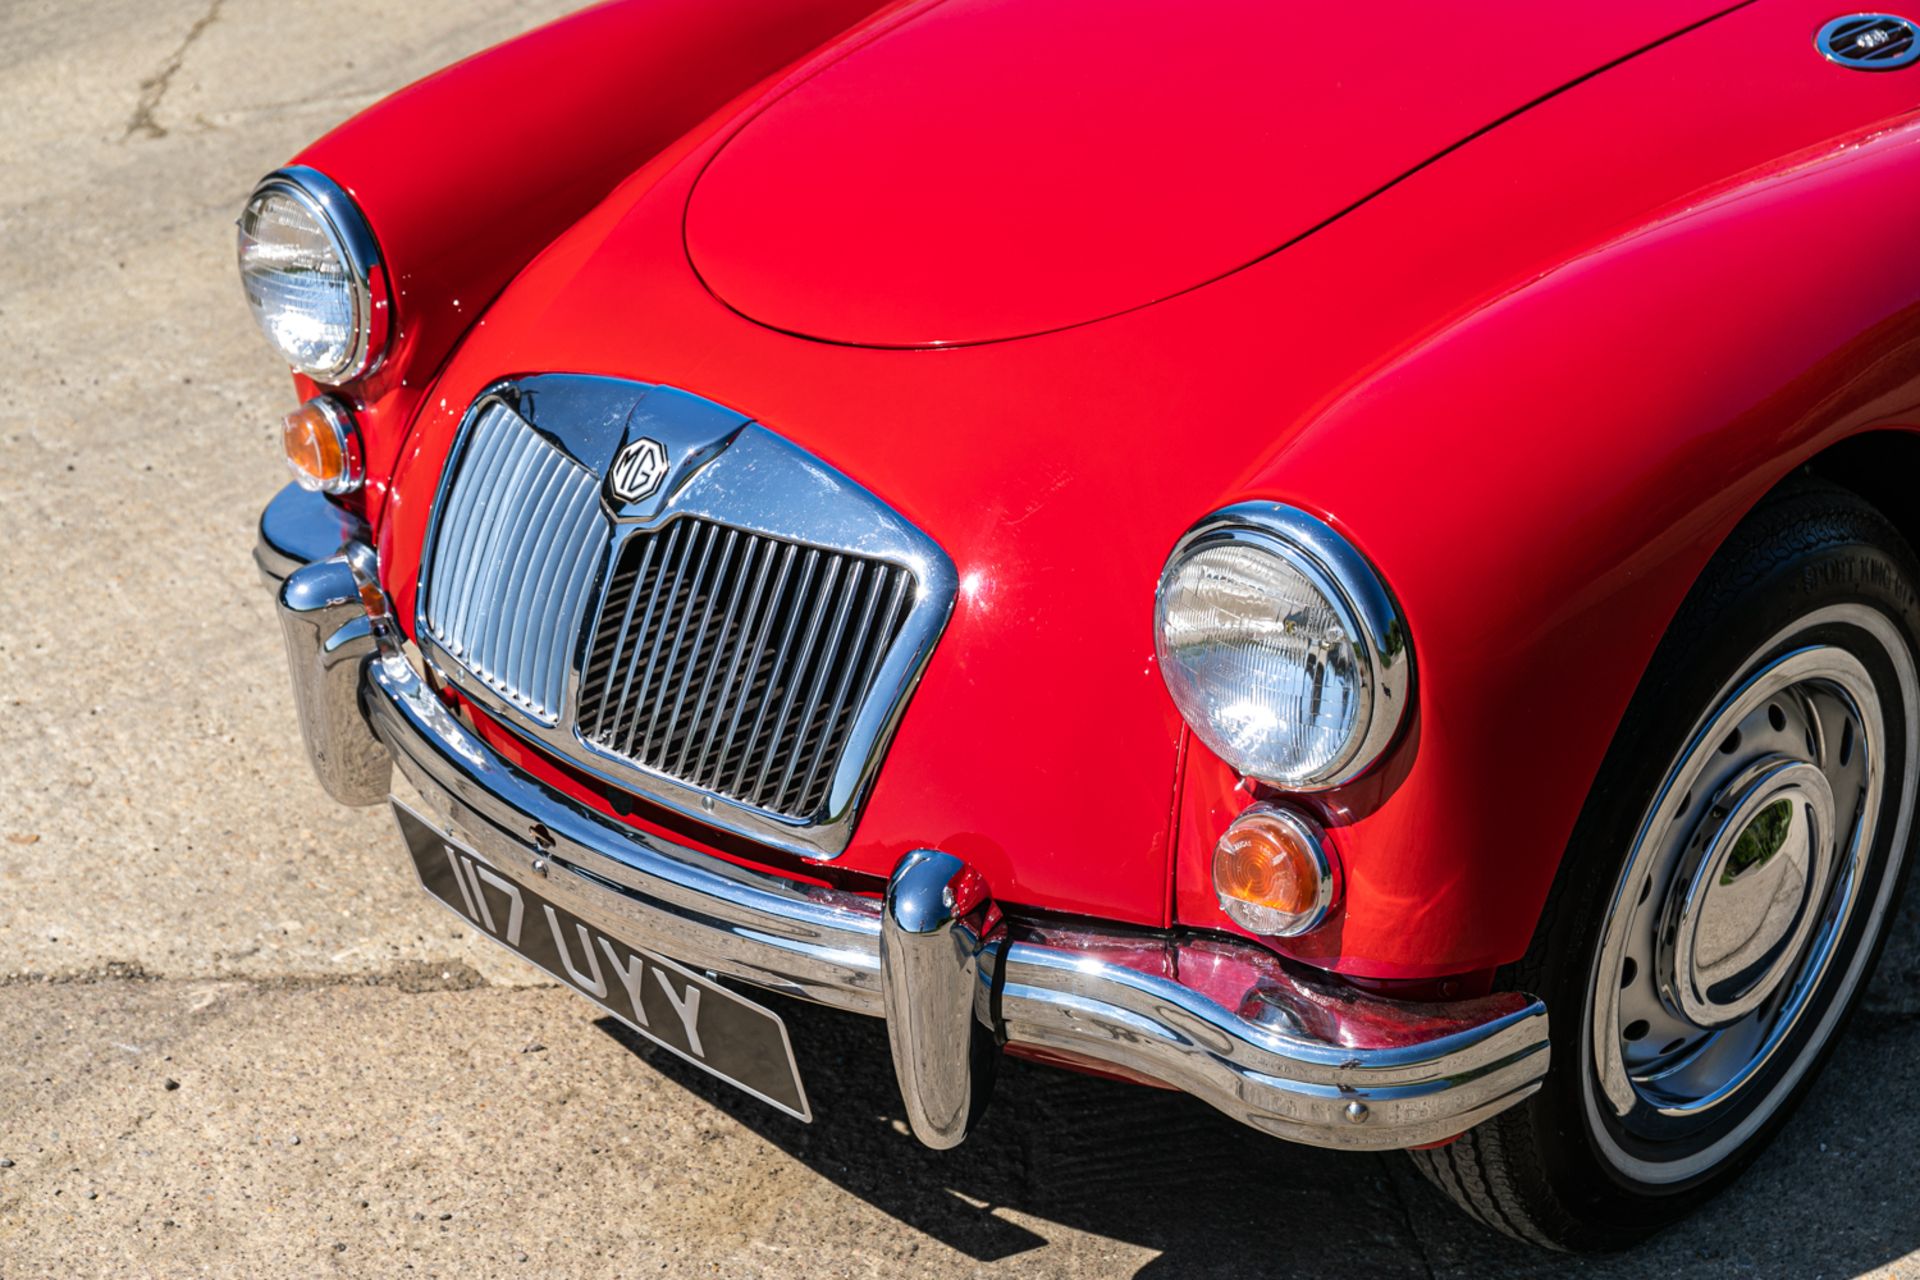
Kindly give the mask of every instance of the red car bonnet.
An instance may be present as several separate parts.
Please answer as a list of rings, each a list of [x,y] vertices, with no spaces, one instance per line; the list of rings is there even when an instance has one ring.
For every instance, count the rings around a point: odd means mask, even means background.
[[[1501,963],[1522,947],[1581,795],[1655,636],[1693,573],[1714,532],[1647,506],[1639,476],[1676,458],[1677,410],[1711,431],[1728,413],[1701,410],[1700,360],[1647,325],[1639,308],[1580,306],[1577,273],[1558,270],[1687,193],[1906,106],[1905,81],[1847,73],[1813,55],[1802,33],[1751,7],[1612,69],[1503,123],[1284,251],[1154,306],[1025,341],[910,352],[804,340],[740,318],[691,270],[683,236],[692,189],[762,103],[694,129],[543,250],[486,311],[435,383],[402,456],[379,537],[383,571],[403,618],[411,618],[420,546],[456,423],[479,389],[507,374],[561,371],[664,381],[746,413],[864,485],[947,549],[961,572],[961,597],[923,684],[911,702],[840,871],[882,877],[912,848],[940,848],[975,864],[1003,902],[1147,925],[1220,922],[1204,884],[1173,880],[1169,829],[1180,831],[1182,872],[1204,875],[1207,850],[1246,793],[1198,746],[1176,804],[1181,721],[1154,666],[1151,592],[1170,545],[1197,515],[1248,495],[1293,501],[1329,518],[1387,573],[1414,623],[1422,717],[1406,740],[1419,767],[1346,819],[1350,898],[1339,928],[1307,940],[1319,962],[1378,977],[1421,977]],[[1523,282],[1537,282],[1563,308],[1522,370],[1541,382],[1535,402],[1513,400],[1512,335],[1476,363],[1434,330]],[[1622,450],[1617,396],[1568,395],[1590,337],[1622,328],[1633,347],[1614,364],[1644,369],[1650,350],[1675,357],[1667,382],[1637,382],[1633,427],[1659,446]],[[1541,704],[1552,690],[1567,724],[1554,753],[1518,750],[1504,708]],[[1386,401],[1378,366],[1416,350],[1442,371],[1419,397]],[[1714,356],[1705,367],[1729,369],[1725,403],[1743,407],[1789,358],[1733,362]],[[1479,824],[1439,822],[1499,778],[1501,838],[1488,842]],[[1581,470],[1582,523],[1571,526],[1565,491],[1536,483],[1559,465]],[[1689,332],[1715,341],[1768,311],[1748,305]],[[1561,541],[1507,537],[1523,501]],[[896,35],[853,35],[819,64],[865,56]],[[1438,64],[1425,71],[1433,99],[1470,76]],[[1716,489],[1715,519],[1739,504],[1744,471]],[[866,149],[874,121],[848,113],[846,150]],[[1462,556],[1498,596],[1462,591]],[[1499,519],[1435,518],[1477,506]],[[1094,94],[1100,68],[1069,68]],[[1607,583],[1567,601],[1567,581]],[[796,252],[785,263],[802,280],[814,266]],[[1697,480],[1669,491],[1697,506]],[[1589,416],[1550,433],[1574,406]],[[1636,539],[1665,537],[1651,560]],[[1761,279],[1730,240],[1745,279]]]
[[[752,320],[791,333],[848,344],[909,347],[987,342],[1060,329],[1136,308],[1215,280],[1299,238],[1456,144],[1558,89],[1728,7],[1713,0],[1634,0],[1600,6],[1544,6],[1512,0],[1457,6],[1389,0],[1360,9],[1265,4],[1199,5],[1123,0],[1093,7],[1077,0],[945,0],[847,50],[745,121],[712,160],[690,196],[684,236],[693,266],[717,297]]]

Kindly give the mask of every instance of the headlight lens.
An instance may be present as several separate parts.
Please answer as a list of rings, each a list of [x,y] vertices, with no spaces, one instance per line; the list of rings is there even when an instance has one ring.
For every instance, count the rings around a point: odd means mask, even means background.
[[[1327,525],[1291,507],[1250,503],[1228,508],[1200,523],[1178,543],[1161,578],[1157,602],[1156,645],[1162,676],[1186,720],[1209,748],[1242,773],[1288,790],[1314,790],[1341,785],[1369,767],[1389,743],[1405,711],[1410,689],[1411,658],[1404,624],[1383,584],[1357,552]]]
[[[238,260],[244,291],[255,318],[268,340],[295,369],[322,383],[339,384],[368,371],[380,355],[385,298],[377,248],[363,218],[343,190],[315,170],[297,169],[275,173],[259,184],[238,223]]]

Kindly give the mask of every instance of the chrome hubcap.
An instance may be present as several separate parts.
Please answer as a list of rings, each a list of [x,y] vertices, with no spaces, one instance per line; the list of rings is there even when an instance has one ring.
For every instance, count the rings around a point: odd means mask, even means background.
[[[1600,1090],[1616,1115],[1651,1133],[1720,1107],[1743,1091],[1806,1010],[1856,904],[1884,779],[1884,726],[1871,678],[1859,660],[1843,648],[1822,645],[1795,650],[1767,664],[1724,697],[1677,759],[1628,861],[1596,967],[1592,1040]]]
[[[1817,765],[1771,754],[1756,761],[1724,788],[1698,822],[1667,893],[1667,917],[1658,935],[1660,995],[1669,1010],[1700,1028],[1720,1028],[1736,1022],[1772,997],[1800,954],[1814,921],[1815,894],[1826,885],[1833,854],[1834,804],[1830,781]]]

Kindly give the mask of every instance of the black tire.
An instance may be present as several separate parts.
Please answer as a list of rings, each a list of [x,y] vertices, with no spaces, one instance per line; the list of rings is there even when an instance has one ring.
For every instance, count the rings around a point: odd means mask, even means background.
[[[1892,525],[1856,494],[1821,481],[1798,476],[1768,497],[1734,532],[1689,594],[1641,682],[1583,809],[1529,951],[1497,978],[1497,986],[1541,994],[1553,1020],[1553,1067],[1538,1094],[1444,1147],[1409,1153],[1424,1175],[1477,1220],[1537,1246],[1579,1251],[1624,1248],[1686,1215],[1737,1177],[1809,1090],[1869,977],[1912,857],[1916,718],[1911,670],[1920,651],[1920,563]],[[1627,902],[1662,814],[1676,833],[1691,816],[1692,793],[1670,800],[1683,761],[1727,721],[1707,717],[1745,687],[1746,675],[1816,642],[1859,658],[1879,699],[1885,765],[1874,824],[1825,865],[1851,867],[1853,880],[1805,897],[1809,934],[1832,945],[1766,998],[1793,1012],[1775,1016],[1777,1053],[1757,1053],[1725,1101],[1704,1101],[1683,1127],[1636,1102],[1609,1107],[1601,1078],[1609,1030],[1605,1012],[1626,1006],[1601,980],[1604,940],[1617,937],[1613,957],[1640,935]],[[1638,980],[1631,959],[1607,977],[1617,991]],[[1656,945],[1672,936],[1661,923],[1650,933]],[[1651,1067],[1631,1087],[1661,1078]],[[1635,1020],[1619,1036],[1648,1033]],[[1673,920],[1647,907],[1649,921]]]

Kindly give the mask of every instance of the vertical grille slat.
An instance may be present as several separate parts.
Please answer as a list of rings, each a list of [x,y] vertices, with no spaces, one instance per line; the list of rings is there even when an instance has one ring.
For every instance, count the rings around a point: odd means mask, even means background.
[[[740,707],[744,704],[746,693],[737,683],[757,620],[761,616],[760,607],[768,575],[778,554],[779,543],[756,538],[752,541],[758,560],[745,615],[741,620],[735,636],[726,675],[721,685],[721,698],[710,719],[699,757],[692,768],[695,776],[704,776],[723,723],[731,725],[737,722]],[[735,708],[731,719],[726,715],[730,697]],[[747,575],[743,567],[740,581],[745,582]]]
[[[588,726],[588,711],[584,701],[581,714],[582,727],[589,733],[602,733],[607,726],[607,713],[611,692],[611,681],[621,674],[613,668],[619,655],[624,652],[636,607],[643,595],[634,586],[645,579],[658,545],[650,539],[640,563],[634,570],[631,581],[626,581],[616,573],[609,592],[625,591],[625,601],[618,637],[612,650],[604,655],[606,683],[598,685],[599,696],[592,710],[591,722]],[[616,721],[625,704],[625,690],[630,688],[631,672],[629,667],[622,683],[622,696],[615,710]],[[593,677],[594,669],[590,668],[589,683]]]
[[[776,796],[768,794],[767,785],[777,759],[790,755],[784,749],[788,724],[807,678],[808,668],[841,563],[840,557],[828,557],[821,587],[812,594],[805,630],[801,637],[799,651],[789,666],[779,714],[767,741],[753,793],[755,804],[774,810]]]
[[[535,432],[504,404],[493,404],[479,415],[446,495],[427,574],[422,616],[428,635],[490,689],[539,722],[557,723],[564,701],[571,636],[578,634],[590,590],[609,537],[593,474]]]
[[[851,639],[842,652],[831,700],[820,728],[822,734],[831,734],[835,732],[856,672],[862,666],[861,657],[869,644],[876,607],[892,574],[900,571],[882,566],[866,588],[859,618],[855,625]],[[817,752],[813,752],[794,805],[798,808],[811,809],[818,802],[812,799],[816,780],[821,774],[822,756]]]
[[[500,489],[500,471],[511,440],[510,434],[494,425],[491,414],[482,419],[469,452],[473,455],[464,483],[456,487],[450,496],[453,508],[465,518],[450,523],[442,535],[443,545],[460,550],[460,560],[450,565],[436,556],[436,564],[445,566],[441,571],[448,583],[437,606],[442,619],[464,618],[469,610],[473,588],[482,568],[482,556],[470,552],[484,530],[484,495],[491,497]],[[456,635],[466,634],[457,627],[449,629]]]
[[[804,747],[812,736],[810,731],[822,706],[829,678],[833,675],[836,658],[844,659],[839,647],[865,565],[860,560],[851,561],[846,578],[837,592],[830,589],[822,594],[821,607],[825,608],[829,597],[834,597],[833,611],[819,659],[814,663],[806,694],[795,722],[796,748]],[[792,807],[787,797],[794,778],[806,762],[800,749],[785,752],[785,767],[774,793],[773,806],[784,811]]]
[[[800,557],[800,573],[791,593],[775,603],[781,612],[778,638],[765,655],[765,665],[754,672],[755,686],[753,690],[757,703],[753,722],[738,757],[731,793],[750,803],[758,803],[757,789],[746,788],[746,778],[756,754],[767,756],[771,754],[771,744],[761,735],[782,679],[790,678],[788,657],[794,632],[799,624],[802,610],[797,603],[807,597],[821,554],[816,548],[807,548]]]
[[[671,765],[675,773],[684,771],[696,737],[695,726],[706,723],[707,709],[716,677],[724,663],[727,643],[746,578],[746,565],[751,559],[756,540],[749,534],[741,566],[731,575],[730,586],[727,570],[739,532],[729,529],[720,569],[716,574],[714,589],[709,595],[708,615],[702,629],[704,672],[691,716],[688,720],[681,720],[682,701],[676,700],[673,719],[684,727],[678,757]],[[724,592],[726,600],[725,611],[720,615],[718,630],[713,629],[714,612]],[[687,688],[683,685],[680,697],[684,697]]]
[[[472,637],[486,634],[497,611],[496,591],[509,547],[521,521],[526,503],[525,489],[529,478],[543,456],[541,452],[529,448],[521,450],[502,467],[499,506],[503,515],[483,528],[484,539],[479,552],[476,575],[464,615],[458,621],[460,633]],[[473,650],[472,657],[485,664],[487,660]],[[488,671],[480,670],[477,674],[488,675]]]
[[[634,739],[639,736],[639,755],[644,757],[660,722],[660,704],[666,703],[666,692],[674,676],[674,658],[680,657],[680,640],[685,634],[685,616],[693,604],[693,582],[707,565],[707,555],[704,548],[698,561],[693,559],[693,551],[702,544],[701,533],[711,532],[713,526],[688,526],[692,529],[682,540],[679,565],[674,572],[674,581],[666,589],[666,616],[661,616],[657,642],[672,634],[673,639],[667,643],[655,643],[652,656],[647,661],[647,678],[639,689],[639,706],[634,707],[634,727],[628,730],[628,752],[634,752]],[[651,689],[655,672],[660,673],[660,689],[653,699],[653,711],[647,718],[645,733],[639,733],[639,710],[647,705],[647,689]],[[695,564],[692,578],[686,575],[689,560]]]
[[[522,568],[505,587],[502,603],[502,625],[509,634],[500,679],[513,687],[527,689],[533,676],[534,654],[542,634],[550,634],[543,611],[536,612],[536,599],[551,581],[548,575],[555,551],[564,550],[565,540],[583,513],[571,510],[561,537],[543,537],[528,523],[515,548],[512,560]],[[529,510],[550,510],[554,502],[565,493],[566,474],[558,465],[540,468],[544,479]],[[560,532],[560,522],[555,522],[555,532]]]
[[[688,613],[682,619],[683,633],[698,611],[698,619],[690,647],[685,647],[686,658],[674,683],[674,698],[656,754],[664,771],[677,774],[676,756],[684,752],[687,723],[683,716],[688,695],[711,674],[715,644],[711,631],[723,593],[738,531],[716,527],[708,539],[707,556],[711,560],[717,544],[718,554],[711,575],[696,577],[697,600],[690,597]]]
[[[641,628],[636,635],[635,646],[627,662],[620,703],[612,730],[620,734],[622,723],[637,723],[645,699],[646,679],[642,679],[639,702],[634,703],[633,722],[626,722],[628,700],[633,691],[632,680],[640,665],[641,647],[651,633],[651,627],[662,593],[660,585],[666,581],[667,568],[678,546],[680,529],[676,528],[661,553],[654,575],[644,584],[636,583],[636,594],[644,594],[646,606]]]
[[[780,727],[777,717],[769,731],[767,718],[777,705],[790,701],[796,677],[792,649],[813,591],[822,556],[818,549],[808,548],[801,557],[800,572],[788,596],[780,602],[782,616],[779,632],[762,668],[755,672],[756,683],[753,691],[758,699],[755,718],[739,756],[736,786],[748,802],[760,805],[766,765],[775,753]],[[761,763],[757,775],[753,769],[756,759]]]
[[[784,540],[690,515],[629,536],[621,546],[584,664],[579,713],[581,735],[595,748],[683,784],[793,820],[814,821],[848,741],[855,707],[870,693],[880,667],[872,656],[893,646],[904,623],[898,583],[912,580],[908,570],[886,562]]]
[[[780,566],[759,625],[751,654],[746,665],[741,689],[722,744],[721,758],[716,763],[713,785],[718,789],[720,777],[735,776],[744,769],[744,748],[736,761],[730,756],[743,714],[763,686],[761,677],[767,643],[779,618],[779,604],[784,598],[787,585],[799,548],[789,542],[780,552]],[[762,701],[760,715],[765,715]],[[737,789],[727,793],[737,795]]]
[[[561,501],[576,514],[551,564],[543,567],[541,584],[531,603],[531,611],[540,621],[557,615],[577,620],[584,614],[589,586],[592,582],[604,548],[604,519],[599,511],[595,486],[590,476],[569,475]],[[549,625],[534,625],[531,642],[523,653],[525,680],[532,681],[535,672],[564,671],[577,637],[577,621],[574,629],[564,632]]]

